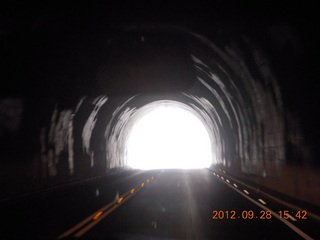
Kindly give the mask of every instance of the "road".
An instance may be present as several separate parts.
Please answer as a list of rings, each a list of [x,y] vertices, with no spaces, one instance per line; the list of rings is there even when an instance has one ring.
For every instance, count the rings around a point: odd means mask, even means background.
[[[128,171],[81,183],[59,188],[36,195],[20,201],[16,201],[2,205],[1,210],[2,221],[0,235],[0,239],[133,239],[259,239],[320,239],[317,230],[320,225],[309,217],[303,220],[303,213],[298,214],[267,199],[262,199],[258,194],[245,189],[238,183],[233,182],[224,175],[204,169],[197,170],[164,170],[142,171]],[[289,210],[290,218],[286,219],[286,212],[279,220],[279,214],[274,214],[284,210]]]

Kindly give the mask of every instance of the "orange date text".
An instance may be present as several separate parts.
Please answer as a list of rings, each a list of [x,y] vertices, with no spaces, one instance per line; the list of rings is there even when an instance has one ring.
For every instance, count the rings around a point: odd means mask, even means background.
[[[258,212],[254,212],[253,210],[245,210],[238,212],[234,210],[228,211],[219,210],[215,210],[211,213],[213,213],[212,219],[221,219],[219,220],[226,219],[233,219],[231,220],[240,219],[248,220],[253,219],[270,219],[272,218],[272,214],[271,211],[262,210]]]

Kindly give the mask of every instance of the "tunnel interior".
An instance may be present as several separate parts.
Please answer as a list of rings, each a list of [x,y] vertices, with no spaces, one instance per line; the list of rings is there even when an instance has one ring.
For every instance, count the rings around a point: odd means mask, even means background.
[[[122,143],[126,137],[122,132],[128,121],[136,111],[153,100],[162,101],[171,100],[178,101],[185,104],[200,116],[210,134],[215,150],[212,162],[229,167],[240,168],[241,171],[265,177],[267,175],[266,162],[270,161],[272,165],[280,167],[284,162],[284,133],[281,96],[278,85],[262,56],[257,49],[254,50],[257,69],[264,72],[263,78],[257,80],[243,59],[234,51],[230,49],[228,53],[224,53],[215,45],[204,38],[192,33],[182,33],[185,37],[194,71],[194,77],[193,86],[183,91],[167,94],[153,96],[143,93],[133,96],[116,110],[118,116],[113,127],[108,127],[106,131],[107,145],[107,161],[115,161],[115,163],[109,163],[111,167],[124,165],[124,159],[121,153],[123,148]],[[262,70],[257,67],[263,65]],[[145,36],[144,41],[149,40]]]
[[[11,149],[11,155],[19,159],[23,155],[23,161],[6,161],[2,170],[4,197],[18,191],[51,186],[58,184],[84,179],[135,166],[131,161],[132,147],[132,133],[146,116],[162,108],[168,108],[177,113],[191,114],[202,126],[202,133],[207,135],[207,142],[194,141],[201,142],[197,154],[202,159],[194,159],[195,163],[203,162],[202,167],[211,167],[218,166],[235,175],[249,177],[258,183],[303,200],[316,203],[320,198],[307,191],[301,190],[296,177],[288,175],[281,185],[277,184],[278,180],[285,172],[296,171],[291,169],[287,158],[289,141],[294,149],[301,147],[301,142],[294,141],[296,136],[287,126],[288,117],[285,113],[282,92],[269,60],[259,46],[247,36],[241,35],[223,46],[202,35],[183,28],[165,28],[126,28],[118,35],[113,33],[103,38],[103,51],[99,52],[98,63],[92,83],[70,83],[68,90],[73,91],[67,97],[59,94],[46,98],[35,90],[33,98],[12,96],[1,99],[1,109],[6,118],[1,124],[9,130],[4,134],[14,140],[6,144],[6,149]],[[23,147],[26,138],[17,143],[23,148],[22,153],[12,153],[17,146],[13,142],[26,133],[32,136],[29,140],[32,147]],[[190,160],[189,164],[171,165],[171,167],[198,167]],[[157,150],[149,149],[154,156],[160,162],[167,154],[155,156]],[[18,166],[21,170],[17,173],[19,177],[4,173],[10,172]],[[9,189],[4,182],[15,182],[16,186]],[[301,148],[301,156],[307,158],[309,153]],[[316,171],[304,173],[315,179]],[[21,181],[25,181],[24,190],[17,187]],[[185,153],[188,147],[184,145],[179,149]],[[80,91],[81,84],[85,85],[86,91]],[[289,183],[294,185],[291,189],[284,187]],[[167,143],[172,146],[171,139],[167,138]],[[182,133],[192,133],[189,128]],[[148,131],[150,137],[157,134]],[[152,127],[158,131],[159,125]],[[29,128],[30,122],[35,127]],[[47,109],[41,112],[37,109]]]

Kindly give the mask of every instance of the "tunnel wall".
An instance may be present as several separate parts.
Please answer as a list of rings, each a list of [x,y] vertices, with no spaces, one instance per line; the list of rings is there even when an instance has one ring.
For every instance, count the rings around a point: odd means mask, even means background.
[[[66,104],[63,97],[55,99],[6,98],[1,100],[2,125],[2,139],[7,139],[1,152],[6,159],[1,170],[1,199],[20,193],[24,193],[103,175],[111,171],[118,171],[126,168],[124,145],[128,132],[134,121],[135,113],[147,103],[162,100],[173,100],[187,104],[198,114],[211,134],[215,151],[213,166],[218,166],[237,176],[245,177],[258,183],[285,194],[307,201],[318,204],[320,198],[311,192],[318,192],[318,170],[306,170],[305,165],[295,166],[287,159],[288,143],[303,156],[308,156],[308,148],[299,137],[299,127],[291,129],[295,124],[295,118],[285,115],[280,89],[271,67],[260,49],[248,38],[243,36],[223,46],[219,46],[200,35],[188,32],[188,43],[191,59],[193,63],[196,79],[193,87],[181,92],[151,96],[147,94],[131,95],[116,97],[102,95],[76,97]],[[295,176],[294,172],[301,173]]]
[[[293,116],[283,104],[283,98],[278,81],[272,70],[272,66],[258,46],[243,35],[240,40],[231,42],[230,44],[220,48],[212,42],[199,35],[193,35],[202,42],[204,46],[192,45],[192,49],[197,50],[192,53],[198,73],[196,78],[213,94],[215,99],[208,97],[215,108],[220,108],[217,115],[224,120],[224,124],[219,127],[225,146],[222,152],[222,158],[218,162],[213,164],[213,169],[221,168],[234,175],[242,178],[261,186],[316,205],[320,205],[320,194],[319,181],[320,171],[312,162],[314,161],[313,148],[306,142],[299,118]],[[201,94],[206,91],[200,90]]]
[[[260,176],[267,176],[268,165],[279,166],[284,163],[285,159],[284,132],[284,118],[280,91],[276,81],[268,67],[268,64],[259,51],[246,38],[242,45],[241,52],[253,54],[250,56],[242,56],[237,43],[233,43],[233,46],[226,46],[224,52],[212,43],[200,37],[204,45],[201,49],[201,46],[193,48],[201,51],[195,53],[199,58],[195,57],[196,67],[198,72],[197,77],[200,83],[212,93],[211,101],[215,106],[219,107],[218,114],[222,120],[223,124],[221,130],[226,141],[226,149],[220,163],[231,168],[236,165],[235,170],[240,167],[242,173],[248,173]],[[251,63],[245,59],[250,59]]]

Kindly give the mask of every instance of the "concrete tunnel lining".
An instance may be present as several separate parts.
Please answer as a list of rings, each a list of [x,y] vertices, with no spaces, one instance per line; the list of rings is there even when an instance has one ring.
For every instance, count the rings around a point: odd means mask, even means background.
[[[196,73],[196,82],[192,89],[179,93],[189,98],[181,101],[187,104],[201,115],[202,113],[202,118],[216,142],[217,149],[215,162],[238,169],[240,168],[242,172],[252,173],[266,178],[267,173],[265,162],[270,160],[266,153],[271,150],[270,140],[275,158],[271,161],[280,166],[284,159],[282,106],[281,97],[277,84],[260,51],[253,46],[249,46],[254,53],[258,65],[268,78],[257,80],[255,74],[237,50],[235,43],[224,51],[213,43],[203,37],[189,32],[191,36],[190,42],[193,47],[190,56],[193,62]],[[131,117],[138,110],[133,106],[128,108],[124,104],[115,111],[123,111],[118,117],[119,123],[114,122],[116,125],[110,134],[108,129],[105,135],[108,139],[107,150],[107,159],[113,159],[110,168],[124,166],[124,162],[121,160],[119,149],[123,149],[122,143],[117,142],[117,136],[120,142],[124,141],[125,135],[120,128],[127,123],[126,118]],[[244,37],[245,42],[249,45],[250,41]],[[208,59],[208,52],[212,53]],[[109,123],[109,127],[114,123]],[[145,100],[144,104],[149,103]],[[268,146],[264,146],[267,142]]]
[[[254,74],[235,46],[230,46],[224,51],[208,40],[201,36],[189,32],[190,56],[193,63],[196,75],[193,87],[182,92],[174,93],[167,97],[159,96],[151,97],[145,94],[124,97],[120,99],[102,95],[94,98],[81,98],[76,108],[70,116],[70,124],[62,124],[70,129],[63,134],[57,132],[51,141],[55,140],[57,145],[52,152],[47,152],[45,161],[50,162],[50,169],[54,169],[59,160],[61,151],[55,151],[62,146],[61,141],[69,148],[69,168],[73,167],[73,129],[73,123],[78,116],[85,114],[87,118],[84,125],[78,129],[82,132],[81,143],[84,154],[82,158],[90,157],[90,167],[93,168],[94,162],[101,158],[94,148],[92,141],[95,137],[97,129],[103,129],[103,125],[107,125],[104,131],[103,141],[106,141],[105,158],[106,163],[104,168],[96,171],[100,172],[126,166],[123,156],[123,145],[127,136],[127,130],[122,130],[131,124],[131,120],[139,108],[153,101],[162,100],[176,100],[186,104],[198,114],[212,135],[213,142],[216,150],[213,162],[245,172],[265,177],[266,175],[265,162],[271,159],[265,154],[271,149],[268,145],[273,144],[272,148],[276,158],[271,161],[277,164],[282,162],[284,158],[283,127],[281,96],[278,92],[277,84],[270,70],[263,60],[263,55],[256,49],[250,46],[259,64],[264,63],[262,67],[268,78],[260,80],[254,78]],[[61,110],[59,119],[55,116],[59,113],[54,113],[51,120],[50,135],[52,139],[52,129],[60,131],[56,126],[61,125],[60,120],[63,122],[65,110]],[[108,115],[111,110],[110,118],[100,120],[102,115]],[[108,105],[113,101],[114,110]],[[65,141],[66,133],[69,140]],[[74,170],[70,169],[71,176]],[[45,135],[40,138],[45,140]]]
[[[284,114],[280,89],[269,64],[262,51],[248,38],[243,36],[223,47],[217,45],[203,36],[190,32],[182,32],[186,35],[195,74],[194,85],[190,88],[182,91],[153,96],[142,94],[117,97],[105,95],[93,96],[84,96],[78,99],[73,108],[65,107],[61,104],[56,103],[49,122],[41,126],[38,137],[40,144],[39,158],[41,162],[35,179],[50,179],[48,185],[70,180],[77,180],[104,174],[112,169],[125,168],[127,165],[124,157],[125,141],[133,124],[142,113],[143,106],[158,101],[174,101],[185,106],[199,118],[205,126],[210,135],[214,150],[212,163],[227,168],[229,172],[236,174],[250,174],[258,179],[257,181],[263,183],[264,179],[275,177],[286,169],[286,156]],[[303,195],[292,190],[286,194],[304,199]],[[294,182],[291,176],[288,181]],[[278,191],[286,192],[283,188]],[[270,188],[277,189],[277,185]]]

